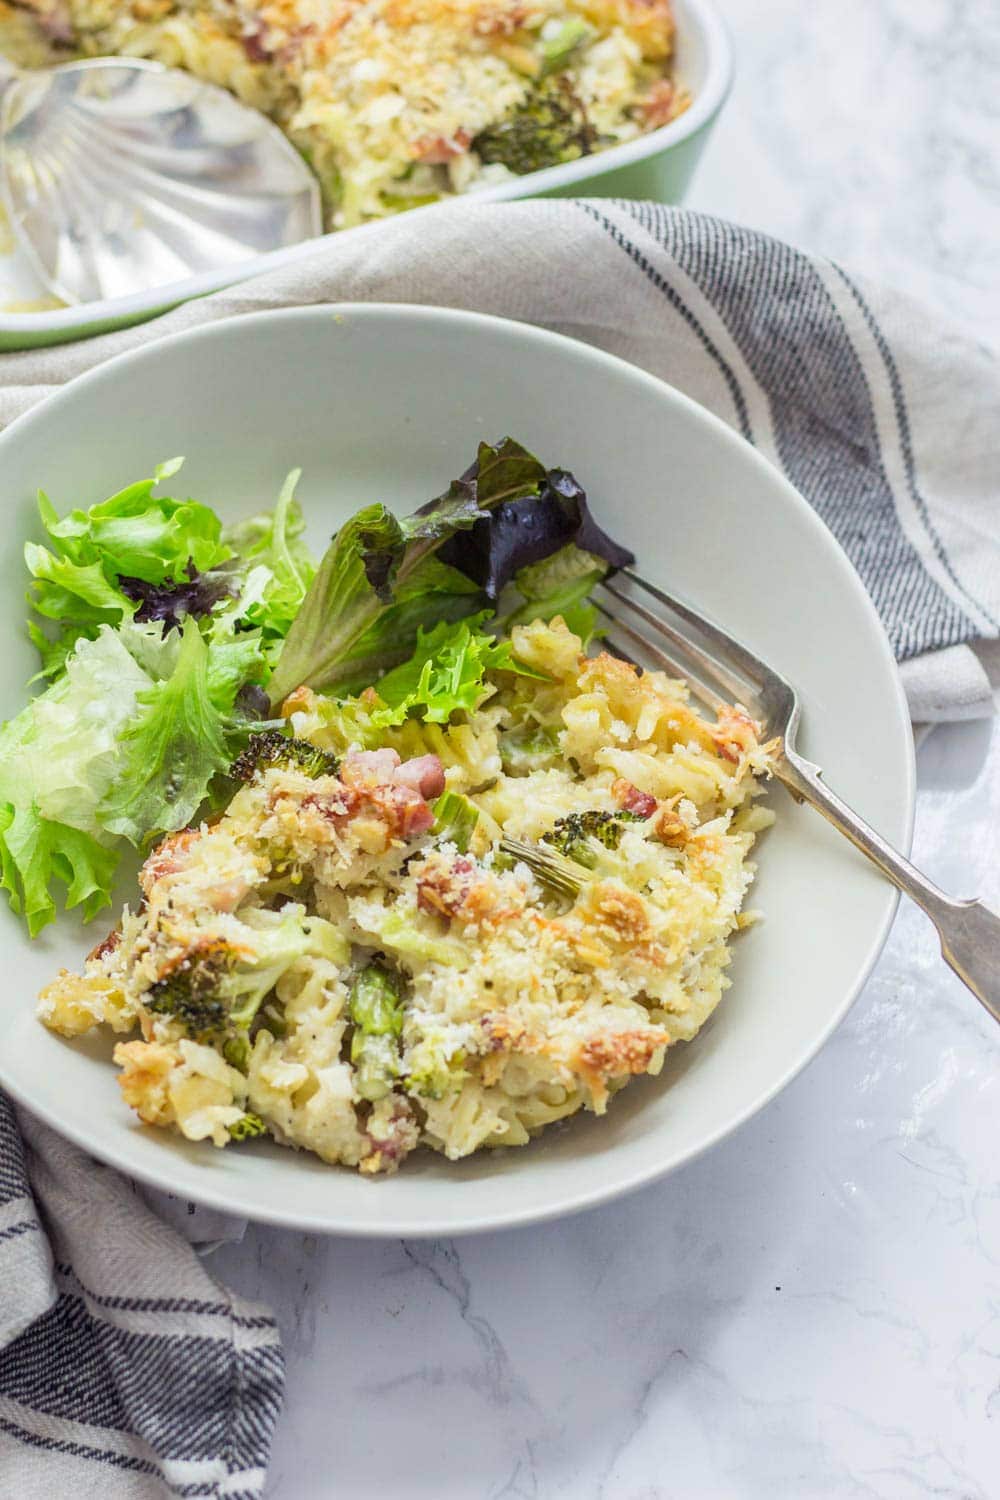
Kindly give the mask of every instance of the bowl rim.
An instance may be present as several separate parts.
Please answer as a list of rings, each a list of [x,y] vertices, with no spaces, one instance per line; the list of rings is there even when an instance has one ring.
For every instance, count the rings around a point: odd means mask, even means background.
[[[527,200],[539,194],[547,194],[632,165],[682,144],[711,123],[724,105],[732,86],[734,72],[733,49],[728,29],[713,0],[679,0],[685,13],[682,25],[700,38],[706,57],[705,78],[687,110],[676,119],[655,130],[601,152],[502,183],[405,211],[407,223],[420,214],[458,212],[467,203]],[[333,238],[377,233],[396,220],[393,216],[322,234],[296,244],[248,258],[232,267],[208,271],[139,292],[36,312],[0,314],[0,335],[28,336],[59,332],[64,337],[95,335],[140,316],[164,313],[176,305],[308,258]],[[524,193],[523,184],[530,181],[533,190]]]
[[[9,435],[19,435],[50,420],[63,402],[72,400],[80,387],[95,386],[159,352],[164,346],[212,340],[235,326],[320,321],[342,316],[357,319],[418,316],[485,330],[513,328],[530,343],[565,348],[613,374],[647,386],[708,428],[715,441],[740,449],[741,457],[777,483],[827,550],[832,566],[839,568],[872,629],[872,643],[894,689],[891,703],[902,750],[903,825],[893,837],[904,855],[911,851],[916,799],[916,762],[909,713],[902,681],[884,626],[857,572],[832,533],[806,499],[764,455],[715,414],[669,383],[599,347],[535,325],[484,313],[412,303],[341,302],[249,312],[176,333],[125,352],[77,376],[38,405],[16,418],[0,435],[0,461]],[[697,1147],[642,1167],[623,1178],[595,1185],[549,1206],[478,1215],[458,1225],[439,1217],[416,1223],[388,1218],[333,1225],[328,1217],[297,1210],[273,1209],[214,1189],[211,1182],[172,1184],[164,1174],[131,1162],[124,1150],[93,1143],[84,1130],[62,1124],[55,1109],[39,1108],[7,1076],[0,1051],[0,1086],[17,1102],[83,1151],[128,1176],[160,1191],[175,1192],[225,1213],[284,1228],[356,1238],[451,1238],[520,1227],[571,1216],[630,1194],[697,1160],[759,1113],[815,1059],[852,1007],[882,951],[897,910],[900,893],[886,881],[884,910],[852,984],[822,1030],[754,1101],[707,1136]]]

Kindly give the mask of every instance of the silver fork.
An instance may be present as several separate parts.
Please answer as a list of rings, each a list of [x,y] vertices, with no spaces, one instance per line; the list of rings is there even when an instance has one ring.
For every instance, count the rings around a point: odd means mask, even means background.
[[[780,675],[715,624],[629,569],[623,569],[594,593],[593,601],[619,634],[643,650],[655,666],[688,680],[693,694],[713,712],[726,703],[737,703],[762,724],[766,738],[779,738],[782,747],[773,772],[797,801],[811,804],[929,916],[938,931],[943,957],[994,1018],[1000,1022],[1000,918],[978,900],[953,900],[893,848],[822,781],[821,768],[802,757],[794,747],[800,718],[800,703],[795,689]],[[617,580],[627,578],[644,597],[639,599],[621,589]],[[626,650],[619,653],[634,661]]]

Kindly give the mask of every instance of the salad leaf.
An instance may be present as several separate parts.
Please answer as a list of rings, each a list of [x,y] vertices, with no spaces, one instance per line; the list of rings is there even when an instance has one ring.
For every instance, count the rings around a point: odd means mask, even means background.
[[[373,624],[355,643],[350,653],[340,664],[341,679],[337,687],[338,693],[357,693],[373,683],[384,670],[407,656],[422,625],[460,620],[483,602],[480,591],[463,575],[439,562],[435,557],[428,557],[416,570],[413,576],[398,587],[392,604],[382,610]]]
[[[262,628],[265,637],[283,640],[297,614],[316,571],[316,564],[302,536],[305,521],[294,495],[301,471],[297,469],[288,474],[274,511],[253,517],[225,530],[224,538],[248,572],[255,575],[260,591],[251,588],[242,612],[249,624]]]
[[[100,627],[81,625],[67,626],[56,640],[51,640],[35,622],[29,620],[27,628],[29,637],[39,654],[41,661],[40,670],[29,680],[29,684],[42,680],[53,680],[63,673],[68,658],[74,652],[79,641],[96,639]]]
[[[416,648],[411,658],[382,677],[375,690],[386,707],[372,713],[372,722],[380,727],[400,724],[414,712],[427,722],[447,723],[456,709],[471,713],[491,691],[484,678],[489,670],[504,669],[531,676],[542,676],[514,659],[511,642],[482,632],[483,623],[490,618],[489,611],[452,623],[442,621],[429,630],[419,628]]]
[[[231,548],[221,540],[221,522],[210,508],[195,501],[153,495],[153,490],[181,467],[179,458],[157,468],[152,477],[132,485],[86,511],[77,508],[61,519],[44,492],[38,495],[39,514],[51,547],[28,542],[23,555],[32,578],[27,599],[37,615],[61,627],[54,638],[35,625],[30,634],[42,656],[42,676],[57,677],[77,639],[97,637],[99,627],[133,619],[161,619],[174,626],[184,613],[206,613],[232,589],[224,574],[205,576],[231,556]]]
[[[51,888],[54,882],[66,886],[65,907],[82,906],[83,921],[90,921],[97,911],[111,902],[114,874],[119,856],[79,829],[41,817],[34,802],[15,806],[9,803],[0,804],[0,887],[6,891],[13,911],[23,915],[33,938],[57,915]]]
[[[471,524],[464,503],[445,497],[447,520],[424,519],[408,534],[403,524],[382,505],[372,505],[355,514],[335,536],[290,628],[269,686],[272,703],[277,703],[304,682],[319,690],[349,692],[355,685],[366,686],[384,670],[410,655],[418,626],[465,615],[478,600],[478,590],[466,578],[436,561],[432,551],[452,524]]]
[[[140,578],[123,575],[119,578],[120,590],[137,606],[133,618],[139,622],[162,621],[165,630],[179,629],[183,615],[208,615],[222,599],[234,594],[235,585],[231,576],[221,569],[201,573],[190,563],[184,580],[168,580],[162,583],[149,583]]]
[[[617,567],[632,557],[603,534],[589,516],[583,491],[564,471],[549,471],[519,443],[507,437],[495,445],[480,443],[476,461],[446,492],[401,522],[381,503],[362,509],[336,534],[290,628],[270,684],[271,702],[278,703],[303,683],[321,691],[347,691],[362,678],[370,682],[412,652],[417,629],[474,612],[479,601],[470,597],[482,591],[492,600],[517,569],[587,535],[587,546]]]
[[[40,515],[57,554],[77,564],[100,562],[109,575],[126,575],[154,583],[183,578],[189,563],[204,572],[230,557],[230,550],[221,540],[222,522],[211,508],[193,500],[181,501],[151,493],[162,481],[175,475],[183,460],[175,459],[158,467],[151,478],[135,483],[86,511],[76,509],[60,521],[46,496],[39,495]]]
[[[151,680],[131,658],[115,632],[104,626],[95,641],[81,641],[62,678],[0,729],[0,885],[7,891],[13,910],[23,913],[32,937],[56,915],[53,884],[66,886],[66,906],[82,906],[85,921],[110,900],[113,877],[118,858],[96,816],[96,807],[111,783],[117,758],[116,739]]]
[[[494,599],[521,568],[541,561],[571,543],[603,560],[610,569],[633,564],[635,556],[608,536],[591,517],[584,490],[570,472],[558,469],[545,470],[539,461],[526,454],[520,468],[521,492],[491,499],[494,469],[480,458],[477,490],[480,502],[489,512],[466,533],[454,536],[441,550],[441,558],[477,582],[490,600]]]
[[[34,580],[28,595],[29,601],[36,612],[46,618],[89,624],[114,623],[133,612],[131,601],[106,576],[99,562],[81,564],[55,554],[38,544],[27,542],[24,549],[25,562]]]
[[[258,631],[209,638],[207,652],[206,675],[209,698],[218,713],[226,720],[235,712],[238,719],[242,715],[233,709],[238,697],[248,694],[252,687],[261,685],[267,674],[267,666],[262,651],[262,642]],[[261,717],[258,712],[250,715],[255,721]]]
[[[191,820],[205,797],[213,775],[226,769],[230,760],[224,737],[223,714],[231,711],[239,683],[236,673],[228,669],[217,674],[214,695],[209,666],[210,649],[193,618],[185,620],[174,672],[142,695],[139,714],[120,736],[122,758],[113,782],[96,811],[102,827],[138,845],[152,834],[178,829]]]
[[[591,591],[609,570],[602,559],[571,543],[550,557],[521,569],[514,577],[514,587],[524,602],[504,618],[505,629],[537,619],[551,620],[555,615],[561,615],[569,629],[579,636],[585,648],[598,629],[597,610],[586,601]]]
[[[140,695],[153,687],[152,678],[137,664],[117,633],[104,625],[95,641],[80,641],[64,675],[0,730],[0,802],[20,809],[35,806],[40,817],[71,826],[100,840],[105,835],[95,810],[113,781],[118,757],[117,739],[136,711]]]

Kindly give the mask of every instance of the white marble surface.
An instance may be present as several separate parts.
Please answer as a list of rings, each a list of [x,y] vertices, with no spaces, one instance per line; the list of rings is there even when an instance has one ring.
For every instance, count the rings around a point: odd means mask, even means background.
[[[994,1499],[1000,1492],[1000,1201],[997,1165],[999,1032],[940,963],[928,923],[904,908],[876,973],[842,1029],[806,1073],[741,1133],[672,1178],[621,1203],[560,1224],[455,1242],[353,1243],[254,1227],[212,1261],[218,1275],[278,1309],[289,1363],[288,1391],[267,1493],[275,1500],[643,1500]],[[991,0],[729,0],[741,78],[690,199],[691,205],[752,223],[938,300],[971,329],[1000,341],[1000,5]],[[916,857],[948,888],[1000,900],[1000,724],[940,728],[920,748]]]

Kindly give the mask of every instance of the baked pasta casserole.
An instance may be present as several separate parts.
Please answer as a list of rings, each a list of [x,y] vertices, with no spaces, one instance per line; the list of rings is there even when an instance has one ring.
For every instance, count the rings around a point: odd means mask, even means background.
[[[218,1145],[260,1133],[368,1174],[391,1172],[421,1143],[457,1160],[485,1147],[522,1145],[543,1128],[582,1109],[604,1113],[611,1096],[634,1076],[659,1072],[667,1047],[695,1036],[727,989],[728,940],[751,919],[740,911],[753,873],[750,851],[771,815],[756,801],[772,750],[743,710],[726,707],[712,722],[691,710],[685,685],[606,654],[588,656],[561,617],[516,625],[473,704],[440,723],[412,717],[388,726],[377,687],[345,700],[299,688],[283,702],[284,729],[255,734],[231,770],[237,790],[218,817],[166,837],[150,852],[141,873],[142,901],[91,954],[81,975],[63,972],[42,995],[39,1012],[48,1026],[72,1036],[99,1025],[139,1034],[115,1047],[123,1096],[143,1121]]]
[[[689,101],[673,74],[674,26],[669,0],[20,0],[0,5],[0,50],[18,64],[37,66],[75,56],[125,55],[156,60],[222,86],[274,119],[311,164],[322,188],[330,227],[343,227],[568,161],[636,137],[673,119]]]

